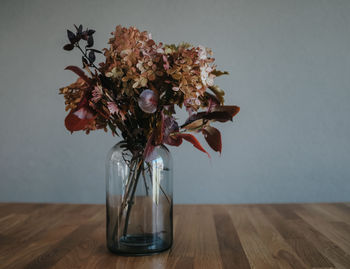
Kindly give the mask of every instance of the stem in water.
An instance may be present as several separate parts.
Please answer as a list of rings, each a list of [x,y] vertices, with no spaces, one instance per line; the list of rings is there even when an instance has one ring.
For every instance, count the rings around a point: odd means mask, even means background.
[[[127,235],[128,225],[129,220],[132,207],[134,203],[135,193],[139,178],[140,178],[141,172],[143,169],[143,159],[141,158],[137,166],[136,165],[136,169],[135,173],[136,175],[132,180],[134,181],[133,188],[131,192],[130,197],[127,203],[128,203],[127,210],[124,227],[123,233],[123,237]]]

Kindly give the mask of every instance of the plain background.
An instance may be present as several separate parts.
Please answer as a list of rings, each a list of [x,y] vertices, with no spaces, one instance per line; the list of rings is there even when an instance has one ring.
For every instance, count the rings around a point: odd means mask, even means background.
[[[223,136],[223,154],[219,156],[210,150],[212,160],[185,142],[180,148],[171,148],[175,163],[174,198],[176,203],[248,203],[293,202],[329,202],[350,200],[350,0],[201,0],[55,1],[1,1],[0,20],[0,201],[103,203],[105,198],[104,162],[107,152],[119,140],[100,130],[87,136],[83,133],[70,134],[64,127],[65,110],[63,97],[58,95],[58,89],[73,82],[77,77],[64,69],[66,65],[80,65],[79,52],[64,52],[61,47],[67,42],[66,29],[80,23],[97,31],[95,35],[97,48],[105,47],[110,34],[116,25],[134,26],[151,32],[154,39],[166,43],[185,41],[212,48],[219,68],[230,72],[230,76],[219,78],[215,81],[226,91],[226,103],[240,105],[241,111],[234,121],[220,126]]]

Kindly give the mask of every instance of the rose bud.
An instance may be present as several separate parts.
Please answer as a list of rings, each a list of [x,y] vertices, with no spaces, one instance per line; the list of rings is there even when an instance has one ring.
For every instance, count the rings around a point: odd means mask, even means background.
[[[158,100],[158,96],[151,90],[150,89],[146,89],[142,91],[138,100],[138,104],[142,111],[143,111],[146,113],[154,113],[157,109]]]

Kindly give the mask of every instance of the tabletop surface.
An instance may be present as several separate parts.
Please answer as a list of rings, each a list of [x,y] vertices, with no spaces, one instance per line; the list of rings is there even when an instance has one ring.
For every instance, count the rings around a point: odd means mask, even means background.
[[[350,203],[322,204],[279,204],[257,205],[174,205],[174,244],[170,250],[154,256],[136,257],[127,257],[117,256],[107,251],[105,240],[105,205],[41,204],[12,204],[0,203],[0,268],[125,268],[211,268],[255,268],[259,269],[290,268],[302,269],[307,268],[337,268],[350,269]]]

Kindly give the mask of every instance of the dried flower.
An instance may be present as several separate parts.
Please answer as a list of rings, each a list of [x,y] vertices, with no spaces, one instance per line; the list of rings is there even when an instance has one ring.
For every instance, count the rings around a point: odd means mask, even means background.
[[[110,47],[103,49],[104,61],[97,67],[94,63],[97,55],[100,51],[92,48],[94,30],[84,30],[80,24],[75,33],[68,31],[69,42],[63,49],[70,51],[77,47],[83,53],[82,60],[85,71],[75,66],[66,67],[79,76],[76,82],[60,89],[60,93],[64,95],[66,110],[70,111],[65,120],[66,126],[71,132],[81,130],[88,132],[92,130],[110,128],[113,134],[121,135],[130,149],[146,158],[150,156],[155,146],[164,143],[178,147],[184,139],[191,143],[198,149],[207,153],[194,136],[186,132],[199,132],[203,134],[210,147],[217,151],[221,152],[221,134],[217,129],[208,125],[213,121],[225,122],[231,119],[240,109],[235,106],[224,106],[224,91],[214,84],[215,77],[229,73],[217,70],[210,50],[202,46],[195,47],[184,42],[178,45],[165,45],[155,42],[147,31],[142,32],[134,27],[128,28],[117,26],[108,43]],[[175,105],[186,108],[190,116],[180,128],[174,116],[175,112]],[[85,50],[79,44],[86,41]]]

